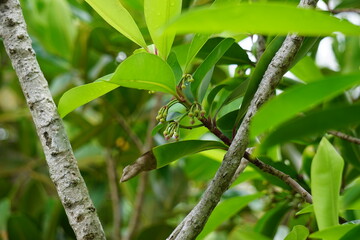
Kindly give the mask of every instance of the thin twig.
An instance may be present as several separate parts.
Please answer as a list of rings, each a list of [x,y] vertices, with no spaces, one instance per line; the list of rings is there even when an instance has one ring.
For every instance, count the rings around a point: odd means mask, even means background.
[[[360,139],[346,134],[341,132],[335,131],[328,131],[328,133],[332,135],[342,139],[348,141],[352,143],[359,144],[360,146]]]
[[[35,124],[37,133],[40,139],[48,166],[50,176],[56,187],[59,197],[67,215],[70,224],[78,240],[91,239],[96,240],[105,239],[105,235],[94,206],[89,195],[88,190],[81,175],[62,121],[59,115],[55,104],[50,93],[47,82],[40,68],[35,56],[35,52],[32,47],[31,40],[27,31],[20,4],[18,0],[0,0],[0,37],[3,41],[4,46],[19,79],[20,84]]]
[[[106,158],[106,162],[108,179],[109,185],[111,202],[112,206],[113,220],[113,226],[112,239],[115,240],[120,240],[121,238],[121,213],[121,206],[120,195],[118,185],[118,177],[116,169],[116,164],[115,160],[112,155],[111,150],[112,149],[107,149]]]
[[[267,164],[261,161],[260,159],[252,157],[249,151],[245,151],[243,158],[251,163],[261,170],[261,171],[266,172],[282,180],[291,187],[294,191],[298,193],[303,197],[306,202],[311,203],[312,203],[312,198],[310,194],[298,183],[288,175],[279,170],[278,170]],[[229,145],[231,144],[231,140],[224,135],[217,127],[211,127],[209,121],[206,119],[202,119],[202,121],[205,126],[209,126],[209,130],[222,140],[225,144]],[[239,169],[242,164],[240,164],[240,165],[234,176],[235,177],[240,170]]]

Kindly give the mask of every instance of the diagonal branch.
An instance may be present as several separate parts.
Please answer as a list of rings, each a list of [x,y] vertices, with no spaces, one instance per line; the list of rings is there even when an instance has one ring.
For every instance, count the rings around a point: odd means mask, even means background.
[[[61,119],[51,96],[46,79],[45,79],[36,59],[34,50],[31,45],[31,41],[27,31],[20,4],[18,0],[0,0],[0,36],[2,39],[7,53],[10,59],[18,77],[40,139],[49,169],[50,177],[55,185],[60,199],[63,205],[71,225],[78,240],[90,239],[95,240],[105,239],[105,235],[93,204],[90,198],[87,188],[78,168],[77,163],[72,150]]]
[[[303,37],[292,34],[287,36],[283,44],[270,63],[265,73],[257,91],[241,124],[224,158],[222,163],[215,176],[206,190],[199,202],[187,216],[177,227],[168,238],[170,240],[195,239],[197,235],[201,232],[209,216],[220,200],[221,196],[228,188],[245,152],[248,142],[249,126],[252,116],[256,113],[258,109],[270,96],[279,82],[281,78],[286,72],[289,67],[303,40]],[[301,0],[300,7],[315,7],[317,0]]]
[[[328,133],[332,135],[342,139],[350,142],[355,144],[359,144],[360,146],[360,139],[346,134],[341,132],[335,131],[328,131]]]

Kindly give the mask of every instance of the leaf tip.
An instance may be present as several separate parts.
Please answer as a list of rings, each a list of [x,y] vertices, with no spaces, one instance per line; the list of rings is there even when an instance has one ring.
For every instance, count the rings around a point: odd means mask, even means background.
[[[156,159],[152,151],[148,151],[141,156],[132,164],[124,168],[122,176],[120,180],[120,182],[124,182],[136,176],[140,173],[144,171],[149,171],[155,169],[156,169],[157,165]]]

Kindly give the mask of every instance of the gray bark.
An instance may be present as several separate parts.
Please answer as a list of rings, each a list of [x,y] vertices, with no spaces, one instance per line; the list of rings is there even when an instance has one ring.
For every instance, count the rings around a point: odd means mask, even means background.
[[[272,60],[267,69],[244,118],[224,158],[222,163],[215,176],[204,193],[200,201],[177,227],[167,239],[170,240],[175,240],[195,239],[202,230],[207,221],[209,216],[220,200],[223,193],[229,188],[232,179],[241,162],[242,157],[248,144],[249,128],[250,121],[252,117],[263,103],[268,100],[281,78],[286,73],[304,38],[293,34],[289,34],[279,50]],[[299,6],[307,8],[314,7],[318,0],[301,0]]]
[[[18,0],[0,0],[0,36],[2,39],[7,53],[10,59],[18,77],[40,139],[49,169],[50,176],[56,187],[60,199],[64,207],[70,223],[75,233],[76,237],[80,240],[105,239],[105,235],[83,179],[78,168],[77,163],[60,117],[51,95],[46,81],[36,59],[29,35],[28,35],[20,4]]]

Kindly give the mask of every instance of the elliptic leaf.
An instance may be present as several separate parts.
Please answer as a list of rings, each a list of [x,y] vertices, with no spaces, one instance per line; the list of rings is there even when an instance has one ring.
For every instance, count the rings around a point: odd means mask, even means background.
[[[144,0],[144,9],[146,22],[152,39],[156,47],[159,51],[159,55],[164,59],[166,59],[170,51],[175,35],[174,33],[160,33],[159,28],[168,23],[169,19],[174,17],[180,14],[182,1],[180,0]]]
[[[143,89],[147,90],[164,92],[169,93],[176,95],[176,82],[173,71],[169,65],[163,60],[159,57],[153,54],[147,53],[138,53],[128,58],[123,62],[119,65],[110,81],[111,82],[125,87]]]
[[[323,230],[323,229],[338,225],[339,209],[339,195],[344,164],[344,162],[342,158],[327,139],[323,138],[320,143],[316,154],[312,162],[311,169],[311,186],[314,210],[319,230]]]
[[[174,95],[176,94],[176,86],[174,74],[170,66],[159,57],[149,53],[139,53],[129,57],[119,65],[114,74],[111,74],[99,79],[95,82],[71,89],[64,94],[59,101],[58,110],[62,118],[78,107],[83,105],[121,86],[125,87],[170,93]]]
[[[119,87],[119,85],[112,83],[108,81],[112,75],[108,75],[103,77],[92,83],[76,87],[69,90],[63,94],[59,101],[58,106],[58,112],[62,118],[72,111],[81,106],[109,92]]]

